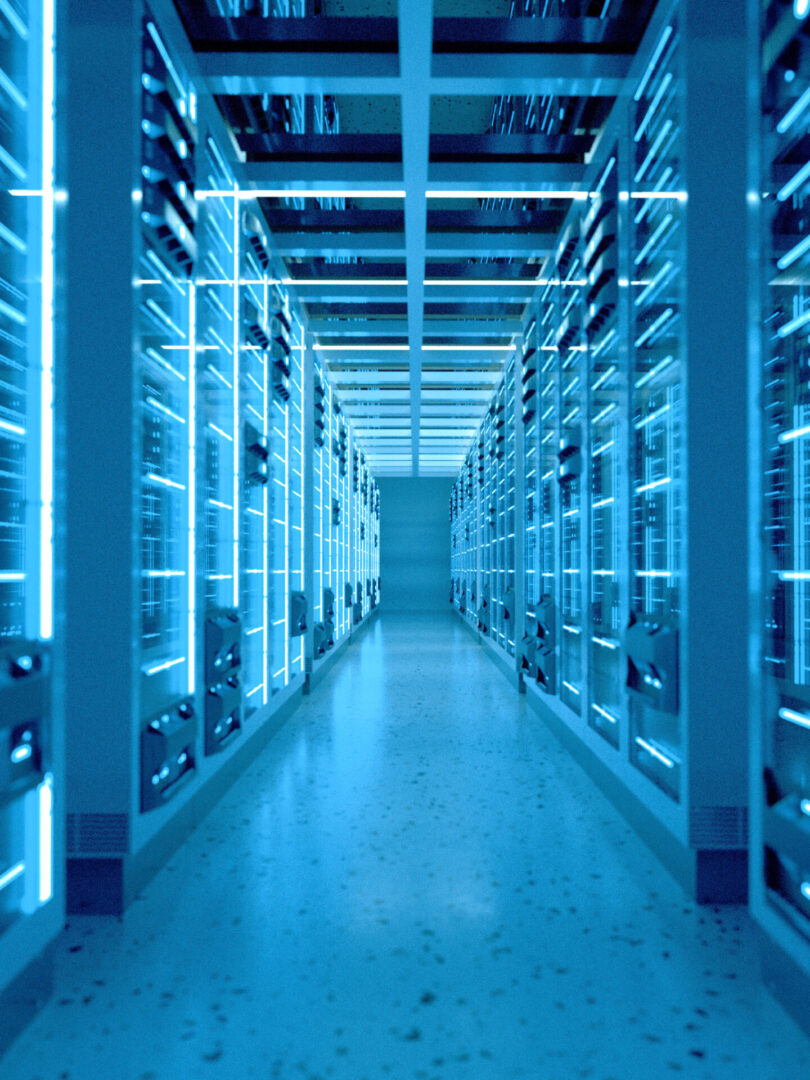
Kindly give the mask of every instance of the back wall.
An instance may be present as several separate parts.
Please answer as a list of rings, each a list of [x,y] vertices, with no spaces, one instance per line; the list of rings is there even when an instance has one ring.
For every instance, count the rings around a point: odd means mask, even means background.
[[[446,610],[449,604],[450,552],[449,501],[454,477],[382,477],[377,479],[381,502],[380,540],[381,556],[382,603],[386,611],[425,611]]]

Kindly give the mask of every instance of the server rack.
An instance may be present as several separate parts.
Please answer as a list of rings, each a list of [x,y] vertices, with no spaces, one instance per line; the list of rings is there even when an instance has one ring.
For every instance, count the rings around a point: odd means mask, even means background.
[[[312,363],[295,300],[289,295],[259,206],[237,187],[239,165],[226,159],[227,135],[213,100],[195,93],[194,58],[172,4],[134,5],[131,19],[106,23],[104,49],[91,11],[81,12],[71,41],[73,72],[66,106],[69,169],[68,310],[76,313],[69,344],[69,488],[67,619],[69,654],[68,898],[71,911],[120,911],[294,706],[304,685],[313,600],[310,437]],[[330,401],[338,448],[333,465],[327,450],[322,464],[328,491],[346,489],[349,428]],[[330,523],[327,563],[320,568],[321,584],[334,581],[359,543]],[[96,143],[77,138],[95,114],[100,85],[112,102]],[[98,266],[106,289],[88,305],[86,265]],[[104,54],[133,58],[132,70],[122,64],[113,87]],[[89,513],[93,534],[107,540],[100,551],[88,545],[84,518]],[[88,511],[86,491],[98,493]]]
[[[517,467],[517,396],[520,391],[517,362],[513,353],[509,355],[503,376],[454,485],[451,504],[452,542],[455,546],[451,558],[451,601],[459,612],[486,640],[497,647],[496,655],[516,657],[516,644],[521,624],[517,610],[517,530],[518,508]]]
[[[739,569],[747,541],[740,501],[731,506],[726,492],[732,456],[743,462],[747,451],[744,424],[721,438],[709,408],[709,370],[718,387],[734,385],[744,321],[717,284],[723,279],[699,222],[738,210],[695,167],[690,179],[687,162],[705,160],[703,105],[711,80],[699,58],[707,36],[721,38],[720,23],[700,24],[691,7],[675,3],[658,6],[634,64],[627,95],[616,102],[588,171],[582,196],[573,199],[525,316],[520,379],[523,463],[517,530],[523,542],[520,650],[515,667],[534,705],[647,837],[655,850],[699,900],[739,900],[745,892],[746,793],[739,780],[745,747],[719,689],[716,666],[701,654],[701,641],[714,640],[723,656],[726,698],[740,703],[747,672],[744,635],[730,614],[739,595]],[[479,434],[482,471],[482,601],[491,600],[485,584],[504,570],[493,550],[492,509],[497,507],[497,476],[490,462],[493,423],[501,398],[498,390]],[[746,154],[737,139],[729,166],[729,184],[739,186]],[[725,576],[712,571],[725,562],[722,537],[738,557]],[[742,236],[743,220],[730,220],[727,235]],[[744,30],[739,27],[734,45],[744,54]],[[478,630],[490,636],[489,622],[482,613]],[[718,297],[712,314],[706,296]]]
[[[623,604],[621,550],[622,463],[626,458],[623,448],[623,426],[620,420],[626,382],[619,356],[618,215],[618,148],[614,143],[595,188],[595,196],[582,221],[583,269],[587,279],[585,298],[585,326],[589,383],[587,392],[590,454],[583,466],[590,469],[590,517],[591,569],[588,599],[591,617],[590,633],[586,651],[591,677],[588,723],[615,748],[619,745],[620,714],[623,707],[623,679],[621,645]]]
[[[541,292],[539,310],[531,317],[537,327],[540,355],[538,362],[539,396],[539,520],[540,537],[538,541],[540,593],[534,621],[535,636],[542,639],[542,645],[538,644],[536,656],[536,683],[544,691],[555,694],[557,687],[558,628],[557,608],[559,591],[557,565],[560,524],[560,488],[557,478],[559,463],[557,459],[560,380],[554,340],[560,295],[558,279],[549,278]]]
[[[560,599],[560,670],[559,691],[561,700],[577,713],[582,711],[581,701],[584,683],[582,664],[583,613],[583,592],[582,577],[587,534],[583,511],[582,456],[583,429],[584,363],[582,338],[583,296],[582,260],[578,222],[574,219],[569,230],[565,229],[558,245],[554,270],[556,287],[559,291],[555,306],[557,318],[553,341],[559,369],[560,415],[557,479],[560,500],[561,558]]]
[[[313,578],[315,627],[312,660],[317,662],[345,637],[350,627],[349,613],[344,602],[346,585],[350,579],[348,564],[350,516],[348,504],[348,431],[336,393],[320,364],[315,360],[313,412],[314,453],[313,464]]]
[[[309,596],[305,581],[304,562],[305,537],[304,532],[304,419],[308,404],[305,400],[304,385],[304,328],[297,314],[292,311],[292,348],[290,358],[290,376],[291,394],[287,408],[287,471],[289,574],[291,603],[290,610],[290,629],[288,639],[291,643],[286,683],[305,672],[305,639],[302,631],[309,619]],[[297,611],[293,610],[298,604],[303,609],[304,615],[296,623]]]
[[[245,210],[241,217],[240,292],[240,381],[242,480],[241,507],[241,610],[244,621],[242,661],[244,671],[246,719],[270,698],[269,670],[271,638],[270,613],[270,452],[271,363],[268,351],[271,319],[270,245],[261,221]]]
[[[807,67],[810,52],[805,19],[794,13],[798,5],[772,0],[752,13],[758,37],[754,75],[761,84],[762,112],[754,114],[754,135],[762,151],[751,179],[753,188],[764,192],[759,233],[766,256],[754,294],[753,313],[762,328],[752,364],[752,400],[761,404],[755,419],[761,438],[761,460],[754,474],[753,509],[762,506],[760,549],[755,555],[754,579],[762,600],[753,624],[758,647],[753,679],[756,706],[753,721],[751,788],[752,827],[751,906],[753,916],[764,931],[762,956],[766,979],[773,984],[788,1007],[806,1024],[805,1004],[810,976],[810,700],[806,646],[809,572],[807,522],[808,406],[807,402],[808,324],[807,254],[810,249],[805,213],[808,203],[806,135],[810,90]]]
[[[203,200],[199,232],[199,272],[196,285],[196,381],[198,386],[197,415],[192,422],[198,430],[197,468],[201,505],[191,510],[202,518],[203,584],[200,613],[205,621],[204,678],[207,689],[204,710],[204,754],[218,753],[243,731],[243,628],[240,609],[241,441],[241,321],[238,301],[241,236],[238,204],[234,194],[235,180],[214,137],[209,134],[201,145],[202,185],[211,195]],[[189,628],[189,653],[193,648],[196,625]],[[189,681],[189,692],[194,694],[196,678]],[[188,574],[195,574],[192,556]]]
[[[325,654],[327,647],[327,638],[324,615],[324,590],[331,585],[331,493],[332,483],[331,464],[329,460],[331,438],[329,393],[319,363],[315,360],[313,378],[312,424],[313,428],[313,492],[312,499],[313,521],[313,584],[314,658]]]
[[[630,410],[633,429],[631,452],[631,628],[629,685],[632,691],[631,724],[631,760],[672,798],[681,799],[684,743],[676,671],[680,622],[681,543],[684,522],[681,510],[682,459],[683,301],[681,268],[685,261],[684,234],[685,202],[676,198],[660,198],[661,191],[683,187],[683,118],[676,88],[681,78],[681,27],[676,13],[659,36],[652,63],[646,68],[633,93],[630,114],[633,145],[632,183],[642,196],[634,200],[630,240],[631,270],[635,284],[631,312]],[[653,640],[656,663],[643,663]]]
[[[525,678],[537,680],[537,651],[542,647],[537,623],[538,607],[542,593],[542,580],[540,568],[540,545],[542,529],[541,498],[540,444],[539,440],[541,399],[540,392],[540,360],[537,319],[532,317],[525,328],[521,355],[520,416],[521,422],[523,485],[523,506],[516,523],[516,528],[523,522],[524,541],[523,556],[523,600],[522,639],[518,654],[518,667]]]
[[[291,460],[292,447],[290,409],[292,362],[294,347],[292,318],[288,297],[275,282],[272,288],[270,353],[273,375],[272,405],[270,422],[271,502],[271,522],[270,547],[272,564],[271,609],[272,640],[271,659],[271,694],[278,694],[289,682],[291,665],[292,583],[294,538],[291,527]],[[296,616],[300,619],[303,613],[298,609]],[[300,609],[300,599],[295,606]]]
[[[6,4],[0,12],[3,129],[0,133],[0,249],[0,460],[0,736],[3,748],[0,787],[0,1041],[25,1019],[41,987],[35,975],[35,958],[61,928],[64,908],[62,878],[63,832],[58,823],[64,804],[62,711],[58,685],[54,684],[54,629],[60,630],[54,599],[54,390],[55,356],[54,297],[54,179],[55,5],[34,0],[23,10]]]
[[[349,475],[349,428],[342,414],[337,398],[333,395],[332,420],[335,437],[332,445],[333,461],[332,466],[334,482],[340,509],[340,518],[335,537],[336,555],[335,601],[337,621],[336,628],[340,638],[349,632],[351,625],[350,612],[343,601],[346,589],[351,580],[351,564],[350,560],[351,546],[351,499]]]

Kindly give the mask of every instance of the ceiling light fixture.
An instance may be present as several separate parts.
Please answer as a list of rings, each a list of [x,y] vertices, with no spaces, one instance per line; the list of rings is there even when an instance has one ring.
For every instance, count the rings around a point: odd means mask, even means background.
[[[422,351],[458,351],[462,352],[475,351],[495,351],[510,350],[516,348],[515,344],[510,343],[505,344],[483,345],[421,345]]]
[[[506,286],[512,286],[530,288],[542,283],[536,279],[506,279],[446,278],[424,279],[423,285],[428,286],[485,286],[489,287]]]
[[[232,197],[235,193],[240,200],[247,200],[257,198],[336,198],[404,199],[406,194],[402,189],[389,190],[339,189],[266,188],[253,188],[249,189],[201,189],[194,194],[197,199]]]
[[[676,200],[682,202],[687,202],[687,193],[684,191],[635,191],[630,193],[631,198],[636,199],[653,199]]]
[[[427,190],[424,195],[429,199],[476,199],[480,198],[517,199],[564,199],[582,201],[587,200],[593,193],[586,191],[560,190]]]
[[[354,285],[371,286],[407,286],[408,282],[406,278],[390,278],[372,279],[350,278],[282,278],[281,283],[288,285],[319,286],[350,286]]]

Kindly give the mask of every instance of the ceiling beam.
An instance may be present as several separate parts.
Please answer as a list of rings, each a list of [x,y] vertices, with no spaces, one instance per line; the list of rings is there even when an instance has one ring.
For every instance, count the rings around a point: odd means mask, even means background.
[[[404,229],[404,213],[400,210],[357,209],[325,210],[317,206],[313,200],[308,200],[304,209],[277,208],[263,209],[269,227],[274,236],[281,236],[286,232],[298,233],[309,231],[320,233],[347,230],[390,232]],[[485,232],[494,230],[499,232],[535,230],[559,232],[565,218],[567,201],[560,201],[557,208],[537,210],[444,209],[441,203],[453,200],[432,199],[427,215],[428,229]],[[354,273],[356,268],[347,267],[344,276]],[[364,271],[356,276],[368,276],[368,271]]]
[[[407,305],[412,433],[412,474],[418,475],[421,410],[421,371],[425,289],[424,284],[427,249],[427,209],[424,194],[428,184],[430,109],[429,79],[432,49],[433,17],[433,0],[412,0],[398,5],[398,34],[401,72],[406,73],[401,92],[402,141],[406,251]]]
[[[258,189],[317,189],[391,192],[393,197],[399,197],[406,187],[402,163],[384,161],[296,162],[272,159],[264,162],[245,162],[239,166],[240,184],[243,190]],[[475,193],[482,190],[499,191],[506,186],[513,191],[581,190],[587,167],[579,163],[553,162],[510,162],[507,181],[502,164],[489,161],[475,162],[436,162],[429,164],[421,191],[429,189],[458,191],[461,198],[465,192]],[[567,202],[555,199],[554,207],[566,208]],[[427,159],[428,139],[425,130],[425,154]]]
[[[407,336],[407,323],[405,319],[368,319],[360,315],[356,318],[337,321],[317,318],[308,321],[308,327],[317,337],[354,337]],[[496,336],[509,336],[522,333],[522,321],[513,319],[485,322],[470,318],[457,319],[426,319],[424,325],[424,335],[429,336],[476,337],[489,335]],[[366,299],[371,298],[367,292]]]
[[[409,288],[414,277],[408,261],[409,231],[406,224],[405,235],[355,232],[347,233],[282,233],[274,236],[273,248],[279,254],[299,257],[316,256],[350,255],[367,252],[388,257],[405,255]],[[464,257],[479,254],[502,255],[546,255],[552,251],[557,233],[509,233],[426,232],[423,225],[422,254]],[[420,288],[424,275],[424,261],[418,275]],[[419,200],[424,221],[424,198]]]
[[[494,301],[500,304],[526,304],[537,287],[536,281],[525,285],[480,286],[471,280],[469,285],[430,285],[425,287],[425,303],[441,303],[490,304]],[[330,303],[343,304],[365,304],[377,302],[398,302],[404,301],[406,286],[370,286],[363,288],[362,283],[349,286],[330,285],[327,281],[318,285],[295,285],[296,294],[303,303],[320,304]]]
[[[357,160],[368,162],[401,162],[401,140],[399,134],[370,132],[326,133],[249,132],[241,131],[237,135],[238,146],[250,161],[292,161],[343,162]],[[592,147],[594,138],[589,135],[518,133],[504,134],[469,133],[433,133],[429,139],[430,162],[462,162],[466,164],[483,160],[511,166],[515,162],[535,161],[582,163]]]

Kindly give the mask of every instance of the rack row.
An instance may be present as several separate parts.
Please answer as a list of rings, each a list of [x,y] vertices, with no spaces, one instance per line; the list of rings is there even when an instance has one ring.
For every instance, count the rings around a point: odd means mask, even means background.
[[[83,74],[69,81],[59,106],[69,201],[55,192],[53,131],[8,120],[0,153],[7,191],[0,193],[0,354],[1,545],[0,550],[0,1010],[0,1039],[15,1028],[40,993],[37,957],[63,924],[65,912],[120,912],[261,747],[379,604],[380,494],[327,372],[318,365],[304,315],[275,253],[259,201],[240,194],[226,130],[211,99],[201,99],[184,64],[183,29],[164,4],[160,23],[145,4],[139,20],[112,20],[101,48],[92,10],[75,17],[64,62]],[[54,88],[52,5],[33,3],[26,23],[0,4],[3,51],[4,110],[26,97],[44,121]],[[103,99],[109,128],[98,140],[83,137]],[[59,300],[67,332],[54,319],[53,284],[56,274],[66,283]],[[133,59],[111,71],[109,54]]]

